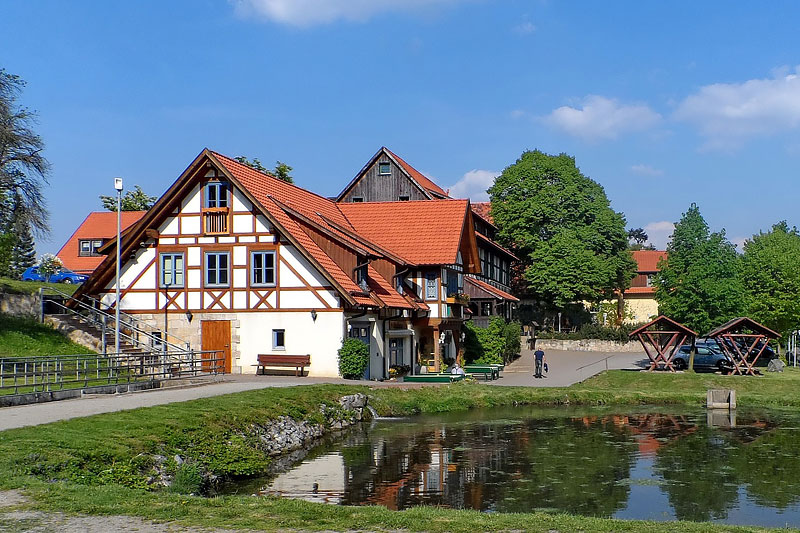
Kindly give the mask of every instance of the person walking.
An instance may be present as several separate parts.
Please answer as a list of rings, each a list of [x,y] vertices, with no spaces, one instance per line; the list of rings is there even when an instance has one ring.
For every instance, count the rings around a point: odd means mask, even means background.
[[[534,353],[535,363],[535,367],[534,378],[542,378],[543,376],[542,371],[543,367],[546,363],[546,360],[544,351],[538,348]]]

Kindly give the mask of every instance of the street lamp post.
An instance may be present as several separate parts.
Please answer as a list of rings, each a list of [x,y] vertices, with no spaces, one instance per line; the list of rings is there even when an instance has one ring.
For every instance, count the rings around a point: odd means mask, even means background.
[[[120,249],[121,219],[121,193],[123,189],[123,181],[121,177],[116,177],[114,180],[114,186],[117,192],[117,218],[116,241],[116,267],[115,290],[115,354],[119,357],[120,349],[120,273],[121,253]]]
[[[164,318],[164,330],[163,334],[162,343],[165,356],[167,352],[168,321],[169,289],[172,281],[165,281],[164,285],[165,289],[165,295]]]

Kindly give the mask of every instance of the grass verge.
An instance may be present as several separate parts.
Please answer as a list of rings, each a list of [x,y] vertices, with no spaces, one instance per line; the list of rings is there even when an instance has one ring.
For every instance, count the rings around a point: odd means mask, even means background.
[[[0,278],[0,292],[19,295],[37,294],[40,288],[53,288],[61,292],[71,295],[76,291],[80,285],[78,284],[52,283],[25,281],[16,280],[8,278]]]
[[[495,514],[427,508],[396,512],[378,507],[339,507],[292,500],[230,496],[209,499],[147,489],[147,474],[153,453],[168,457],[178,453],[222,476],[253,475],[263,471],[267,464],[248,436],[247,427],[283,416],[320,422],[319,403],[335,404],[340,396],[360,391],[369,394],[371,404],[383,415],[411,415],[507,405],[554,405],[561,404],[608,405],[667,404],[702,405],[707,387],[737,389],[741,405],[755,407],[800,407],[800,372],[792,370],[758,378],[692,374],[664,375],[617,371],[602,374],[582,384],[562,389],[505,388],[478,384],[462,384],[409,390],[333,385],[267,389],[143,409],[100,415],[41,426],[0,432],[0,488],[24,488],[40,509],[92,514],[128,514],[156,520],[174,520],[186,525],[264,530],[340,530],[483,531],[494,530],[549,531],[768,531],[764,528],[723,526],[705,523],[623,521],[556,514]]]

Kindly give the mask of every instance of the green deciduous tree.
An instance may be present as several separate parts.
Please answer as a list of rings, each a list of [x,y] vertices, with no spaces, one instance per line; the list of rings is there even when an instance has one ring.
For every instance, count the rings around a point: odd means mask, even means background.
[[[276,168],[272,171],[263,166],[259,159],[255,158],[251,160],[244,156],[236,156],[235,160],[255,170],[269,174],[281,180],[291,184],[295,183],[290,173],[294,168],[280,161],[276,161]]]
[[[569,303],[584,300],[595,302],[612,297],[614,293],[628,288],[637,268],[628,250],[628,236],[623,215],[613,210],[602,186],[582,174],[575,164],[574,158],[565,154],[555,156],[536,151],[525,151],[516,162],[505,169],[489,190],[492,203],[492,215],[499,230],[499,240],[513,248],[524,264],[523,279],[530,296],[551,308],[562,308]]]
[[[661,269],[655,278],[656,294],[660,313],[680,322],[702,335],[712,328],[742,314],[746,307],[746,294],[740,278],[740,260],[733,245],[726,239],[724,230],[712,234],[697,205],[693,204],[676,225],[670,242],[667,247],[668,261],[660,264]]]
[[[749,295],[748,315],[755,320],[784,335],[800,326],[800,235],[795,227],[791,228],[784,221],[774,225],[770,231],[765,233],[761,232],[745,243],[742,261],[742,281]]]
[[[158,197],[146,195],[139,185],[135,185],[133,190],[127,192],[120,198],[121,211],[145,211],[151,209]],[[116,196],[108,196],[100,195],[100,197],[103,207],[109,211],[117,212],[117,200]]]

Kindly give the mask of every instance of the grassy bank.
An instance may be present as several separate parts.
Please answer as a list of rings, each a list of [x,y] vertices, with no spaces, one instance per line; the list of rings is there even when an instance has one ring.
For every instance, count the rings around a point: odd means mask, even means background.
[[[47,283],[41,282],[23,281],[0,277],[0,293],[16,294],[20,295],[37,294],[40,288],[53,288],[63,293],[71,295],[75,292],[80,285],[61,283]]]
[[[33,319],[0,314],[0,357],[34,357],[92,353],[92,351],[83,346],[73,342],[49,325],[41,323]]]
[[[113,413],[0,433],[0,488],[25,488],[40,508],[92,514],[126,514],[161,520],[177,520],[185,524],[228,528],[330,530],[482,531],[486,530],[569,531],[760,531],[764,528],[737,528],[710,524],[630,522],[552,514],[494,514],[427,508],[396,512],[374,507],[337,507],[290,500],[229,496],[209,499],[146,489],[154,454],[169,458],[178,454],[202,465],[219,476],[257,475],[269,465],[247,434],[248,426],[284,416],[320,423],[319,403],[334,405],[340,396],[360,391],[369,394],[371,403],[383,416],[454,411],[475,407],[529,404],[671,404],[702,405],[707,387],[735,388],[741,405],[773,407],[800,406],[800,371],[754,378],[707,375],[656,375],[618,371],[601,375],[581,385],[562,389],[507,388],[475,384],[464,384],[408,390],[327,385],[260,390],[163,406]]]

